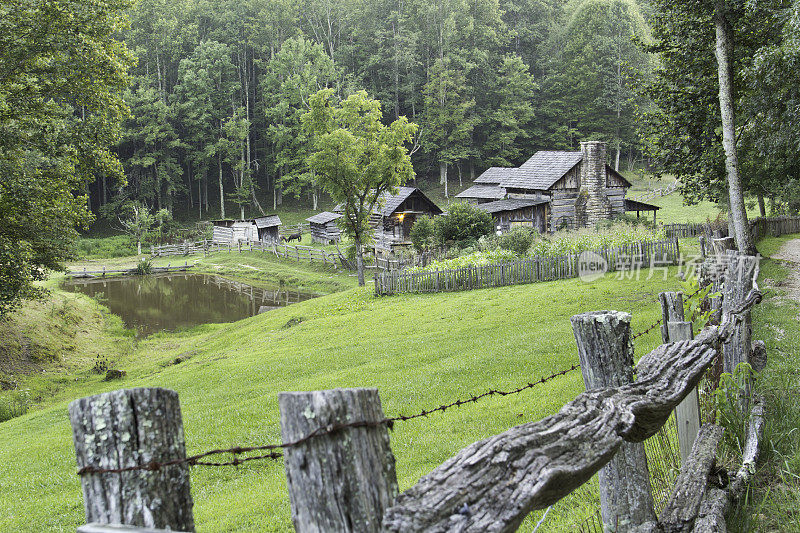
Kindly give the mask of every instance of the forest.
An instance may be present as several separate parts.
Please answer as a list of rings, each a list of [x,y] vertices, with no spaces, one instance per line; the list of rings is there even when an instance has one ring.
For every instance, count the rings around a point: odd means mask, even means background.
[[[238,1],[140,0],[128,10],[130,25],[120,36],[134,56],[130,85],[123,97],[131,110],[115,150],[125,167],[125,185],[99,174],[89,188],[91,207],[98,214],[113,214],[128,199],[193,217],[236,216],[276,209],[288,195],[316,209],[321,192],[307,163],[308,141],[299,119],[308,109],[309,96],[324,88],[333,88],[341,99],[361,89],[380,101],[386,122],[405,116],[419,127],[411,148],[417,183],[465,183],[489,166],[519,165],[537,149],[574,149],[587,138],[607,140],[615,166],[630,169],[644,157],[635,121],[648,100],[641,87],[652,76],[653,58],[639,43],[650,41],[649,5],[631,0],[315,0],[257,0]]]

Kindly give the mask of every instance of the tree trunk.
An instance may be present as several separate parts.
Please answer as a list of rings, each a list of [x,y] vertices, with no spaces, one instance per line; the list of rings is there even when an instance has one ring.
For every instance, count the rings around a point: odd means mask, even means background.
[[[142,248],[141,239],[137,239],[137,255],[141,255],[142,253]]]
[[[221,219],[225,219],[225,210],[224,197],[223,178],[222,165],[221,154],[218,157],[219,180],[220,200],[220,208],[221,212],[220,217]]]
[[[740,177],[736,144],[735,117],[732,88],[733,78],[732,52],[733,48],[733,29],[726,17],[727,8],[724,0],[717,0],[715,4],[714,20],[716,33],[716,45],[715,54],[718,62],[719,96],[723,134],[723,145],[726,156],[726,167],[728,183],[731,220],[737,245],[741,252],[752,256],[757,253],[750,233]]]
[[[357,272],[359,286],[365,286],[364,268],[363,251],[363,247],[361,241],[361,236],[357,235],[355,239]]]
[[[759,211],[761,217],[766,217],[766,213],[765,200],[762,192],[758,192],[757,195],[759,210]]]
[[[447,167],[448,166],[446,162],[440,162],[440,184],[444,184],[444,194],[445,198],[448,198]]]

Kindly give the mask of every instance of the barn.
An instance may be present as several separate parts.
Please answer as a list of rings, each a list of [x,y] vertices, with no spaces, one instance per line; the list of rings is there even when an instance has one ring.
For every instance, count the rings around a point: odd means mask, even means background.
[[[341,236],[341,231],[337,222],[343,215],[326,211],[324,211],[306,219],[309,223],[312,238],[312,242],[324,244],[331,244],[339,241]]]
[[[499,224],[505,229],[517,224],[510,223],[526,221],[541,231],[554,231],[564,228],[592,227],[600,220],[611,219],[628,211],[656,211],[657,207],[642,202],[626,203],[625,196],[631,183],[606,163],[606,143],[597,141],[581,142],[581,151],[539,151],[518,168],[491,167],[478,177],[472,186],[455,197],[476,204],[487,210],[494,210],[493,215],[498,221],[501,216],[507,221]],[[518,209],[534,209],[532,216],[527,212],[497,211],[508,208],[511,204],[496,203],[511,199],[537,202]]]

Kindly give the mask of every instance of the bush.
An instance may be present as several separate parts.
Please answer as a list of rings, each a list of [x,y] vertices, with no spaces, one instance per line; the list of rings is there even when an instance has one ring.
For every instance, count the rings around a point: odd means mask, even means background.
[[[416,220],[410,232],[410,238],[415,248],[419,253],[431,247],[434,237],[434,222],[432,218],[426,216]]]
[[[520,256],[525,256],[535,240],[536,235],[533,229],[528,227],[516,227],[507,233],[499,237],[498,241],[500,248],[511,251]]]
[[[458,202],[450,204],[447,214],[436,218],[434,225],[435,240],[440,244],[445,245],[468,243],[474,244],[480,237],[492,234],[494,230],[494,222],[490,214],[471,204]]]
[[[153,266],[152,261],[144,257],[141,257],[137,265],[135,270],[135,274],[140,275],[148,275],[152,273]]]

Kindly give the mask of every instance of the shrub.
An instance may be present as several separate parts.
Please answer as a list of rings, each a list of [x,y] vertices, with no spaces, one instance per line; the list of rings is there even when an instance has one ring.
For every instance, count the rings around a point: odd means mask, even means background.
[[[511,251],[520,256],[525,256],[535,240],[535,234],[533,228],[523,227],[516,227],[500,237],[498,241],[500,248]]]
[[[138,275],[147,275],[151,273],[153,268],[152,261],[144,257],[141,257],[136,267],[135,273]]]
[[[490,214],[469,203],[457,202],[450,204],[447,214],[436,218],[434,225],[435,240],[440,244],[449,245],[456,243],[474,242],[483,236],[492,234],[494,230],[494,223]]]
[[[434,234],[434,222],[432,218],[425,216],[416,220],[410,232],[410,238],[416,250],[420,252],[429,248],[433,244]]]

